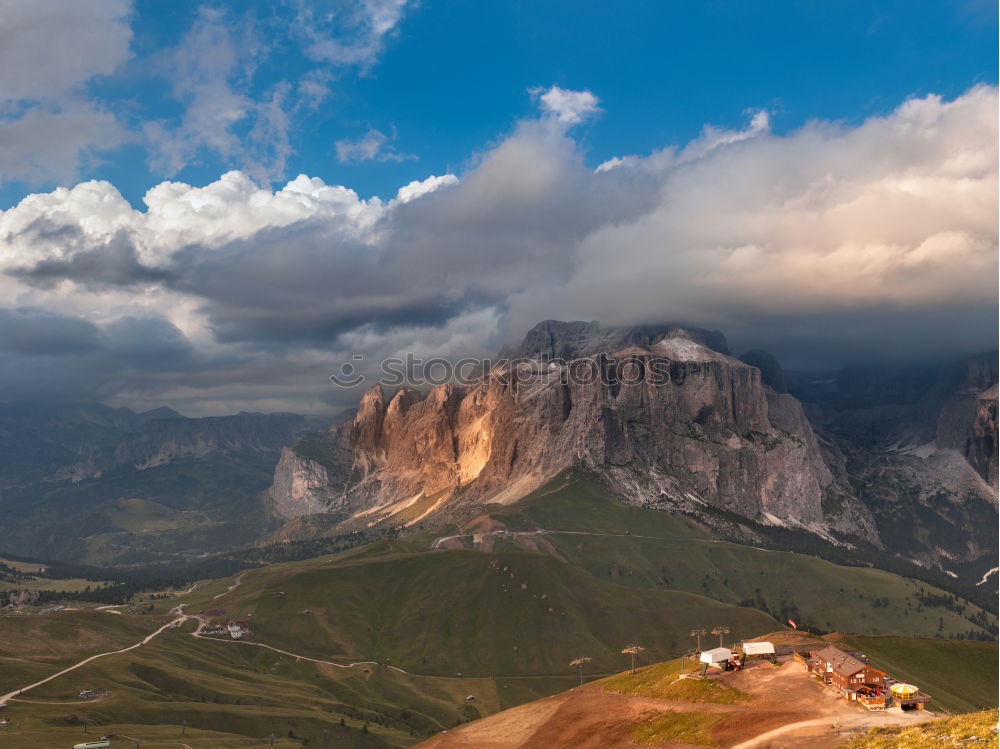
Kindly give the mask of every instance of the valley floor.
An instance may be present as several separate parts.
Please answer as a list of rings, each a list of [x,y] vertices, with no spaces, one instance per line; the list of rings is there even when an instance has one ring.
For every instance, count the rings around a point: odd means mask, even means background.
[[[846,744],[856,732],[888,725],[912,725],[935,718],[930,713],[904,712],[898,708],[872,713],[837,696],[810,677],[803,666],[791,660],[776,668],[765,662],[743,671],[716,677],[729,686],[751,695],[752,701],[745,704],[698,703],[619,694],[606,691],[603,680],[509,710],[441,734],[419,745],[419,749],[533,749],[537,747],[585,749],[620,749],[645,745],[637,743],[635,729],[671,714],[679,714],[679,720],[708,725],[715,746],[731,749],[754,749],[773,746],[777,738],[784,749],[831,749]],[[704,742],[665,741],[650,745],[669,747],[704,746]]]

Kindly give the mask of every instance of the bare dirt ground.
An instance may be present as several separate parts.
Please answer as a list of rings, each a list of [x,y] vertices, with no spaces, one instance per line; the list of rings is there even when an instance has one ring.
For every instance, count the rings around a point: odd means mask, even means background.
[[[753,695],[753,703],[736,705],[696,703],[627,696],[605,692],[599,684],[586,685],[558,695],[522,705],[441,734],[419,745],[419,749],[621,749],[639,746],[632,741],[631,727],[668,712],[729,713],[713,730],[716,746],[732,749],[832,749],[848,741],[855,732],[876,726],[910,724],[934,718],[932,714],[891,710],[873,713],[840,697],[811,678],[801,664],[790,661],[776,668],[765,662],[740,672],[717,676],[722,682]],[[692,745],[666,741],[658,746],[678,749]]]

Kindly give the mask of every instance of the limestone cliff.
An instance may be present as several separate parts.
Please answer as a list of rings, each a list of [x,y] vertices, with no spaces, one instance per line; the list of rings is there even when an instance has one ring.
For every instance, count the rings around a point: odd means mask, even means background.
[[[985,482],[994,488],[998,487],[998,446],[997,442],[998,416],[998,395],[996,358],[983,356],[974,358],[966,362],[965,377],[938,415],[935,434],[935,444],[938,449],[954,449],[960,453]]]
[[[758,369],[718,351],[726,347],[721,335],[680,329],[603,330],[590,324],[553,332],[551,321],[530,332],[522,347],[506,349],[505,354],[538,354],[567,360],[519,369],[515,376],[501,364],[481,383],[470,386],[444,385],[423,393],[405,389],[390,395],[377,386],[364,395],[354,421],[335,428],[326,438],[323,472],[284,456],[271,494],[275,512],[284,519],[315,512],[320,506],[377,520],[391,517],[413,524],[434,513],[462,506],[514,502],[570,466],[585,466],[600,473],[627,498],[637,502],[666,500],[688,506],[712,506],[770,523],[791,524],[824,531],[823,498],[833,479],[800,406],[793,397],[766,389]],[[625,348],[594,351],[594,346],[620,346]],[[576,370],[594,373],[588,380]]]

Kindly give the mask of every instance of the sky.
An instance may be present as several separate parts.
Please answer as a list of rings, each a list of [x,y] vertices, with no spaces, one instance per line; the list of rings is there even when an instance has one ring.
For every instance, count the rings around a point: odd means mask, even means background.
[[[860,361],[924,361],[997,347],[997,7],[993,2],[608,2],[421,0],[278,0],[236,3],[0,0],[0,385],[7,399],[99,400],[143,409],[165,404],[192,415],[252,410],[329,411],[351,405],[358,394],[333,387],[327,376],[358,353],[369,367],[383,357],[489,355],[541,319],[595,319],[610,325],[669,321],[722,329],[735,349],[766,348],[789,367],[820,370]]]

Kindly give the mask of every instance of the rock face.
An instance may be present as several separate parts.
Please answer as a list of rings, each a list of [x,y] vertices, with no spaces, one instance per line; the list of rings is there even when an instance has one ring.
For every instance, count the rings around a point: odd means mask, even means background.
[[[795,379],[791,392],[808,403],[809,413],[818,431],[827,462],[841,478],[835,485],[847,486],[872,514],[879,539],[887,550],[905,558],[977,583],[986,571],[996,566],[997,530],[997,374],[996,355],[984,355],[953,363],[903,367],[850,367],[833,378]],[[839,499],[831,495],[828,505]]]
[[[967,362],[964,379],[939,413],[936,426],[935,444],[938,449],[952,449],[958,451],[981,477],[995,489],[998,485],[998,447],[997,440],[998,418],[998,392],[996,362],[995,358],[978,357]]]
[[[320,507],[378,518],[400,516],[410,523],[457,505],[514,502],[570,466],[584,466],[604,474],[621,493],[637,502],[666,499],[686,505],[709,505],[763,521],[823,528],[823,497],[833,480],[800,405],[792,396],[775,393],[764,386],[759,369],[728,356],[722,334],[666,328],[603,329],[593,323],[549,323],[535,327],[520,346],[505,348],[500,358],[535,355],[572,362],[511,369],[501,367],[475,386],[442,385],[424,393],[403,389],[390,396],[377,386],[364,395],[354,421],[334,429],[327,437],[322,468],[329,485],[323,485],[319,468],[294,467],[293,457],[283,457],[272,493],[273,510],[284,519],[312,513]]]
[[[291,517],[328,512],[332,508],[337,494],[332,484],[330,473],[322,462],[303,457],[290,447],[284,447],[274,474],[274,478],[269,494],[273,502],[273,510],[279,517]]]
[[[618,351],[632,345],[650,345],[677,332],[694,341],[719,353],[729,354],[727,341],[721,332],[674,325],[653,325],[604,328],[597,322],[546,320],[534,326],[519,345],[502,347],[498,358],[507,359],[523,358],[534,359],[543,358],[549,360],[559,359],[568,361],[598,354]]]

